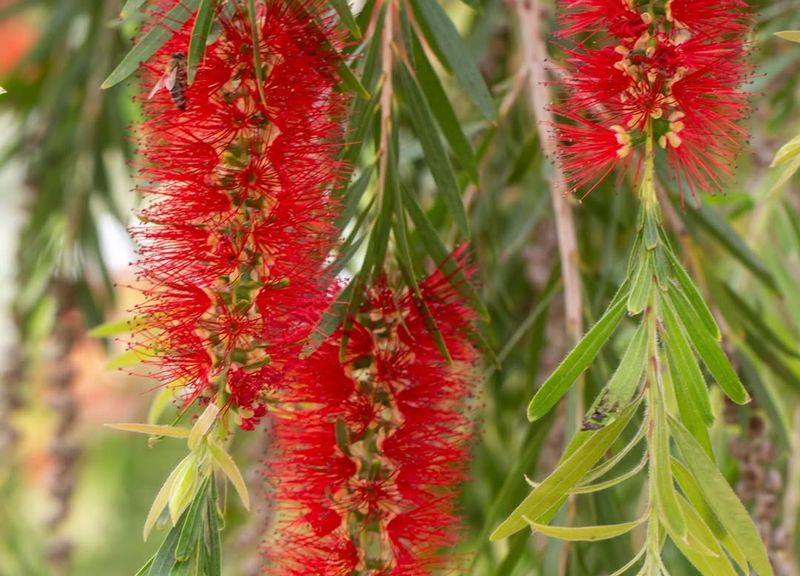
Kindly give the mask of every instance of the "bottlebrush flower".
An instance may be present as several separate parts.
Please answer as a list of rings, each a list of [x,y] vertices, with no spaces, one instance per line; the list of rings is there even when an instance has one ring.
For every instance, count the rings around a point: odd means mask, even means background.
[[[329,193],[339,180],[338,161],[342,99],[337,90],[336,57],[330,46],[337,41],[330,26],[313,22],[321,7],[317,2],[256,1],[260,57],[264,67],[263,99],[256,78],[250,21],[238,9],[220,14],[221,35],[208,49],[194,81],[182,94],[168,89],[140,98],[146,118],[141,127],[142,191],[148,203],[139,216],[144,224],[133,231],[140,247],[144,302],[135,310],[140,328],[136,342],[162,384],[178,388],[186,404],[223,394],[246,430],[265,414],[268,393],[280,380],[288,362],[296,356],[325,307],[332,279],[322,271],[337,238],[333,222],[338,210]],[[176,89],[180,90],[192,25],[191,20],[168,41],[145,70],[144,85],[146,95],[162,76],[177,67]],[[176,2],[161,2],[158,12],[166,13]]]
[[[436,272],[420,285],[422,298],[445,340],[452,359],[450,364],[440,353],[426,323],[426,314],[410,292],[392,290],[384,280],[369,290],[348,334],[346,350],[339,356],[344,331],[340,328],[294,373],[277,417],[274,459],[268,461],[268,476],[273,480],[279,518],[274,541],[267,543],[268,574],[287,576],[349,576],[353,574],[420,576],[455,569],[456,557],[436,554],[458,543],[457,486],[465,478],[473,423],[470,412],[477,373],[477,353],[469,339],[474,316],[441,272]]]
[[[569,95],[554,110],[562,117],[555,126],[560,162],[573,191],[584,186],[589,192],[618,165],[627,165],[634,151],[651,138],[664,153],[682,192],[684,184],[694,196],[697,190],[719,191],[732,176],[732,165],[746,132],[737,123],[747,115],[746,94],[740,87],[749,74],[747,34],[752,23],[744,0],[711,0],[703,3],[690,0],[666,0],[644,3],[633,0],[562,0],[561,29],[557,36],[567,43],[562,84]]]

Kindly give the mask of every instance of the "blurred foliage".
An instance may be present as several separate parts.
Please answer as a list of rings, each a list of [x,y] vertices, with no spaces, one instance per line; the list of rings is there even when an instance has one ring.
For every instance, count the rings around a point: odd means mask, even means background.
[[[524,413],[533,391],[567,351],[558,256],[549,193],[552,172],[524,100],[516,90],[520,33],[513,9],[501,0],[441,3],[465,43],[457,63],[441,46],[419,51],[419,40],[443,38],[424,26],[437,21],[433,0],[400,4],[397,42],[407,50],[393,64],[396,97],[386,124],[381,124],[379,69],[381,26],[367,34],[372,1],[349,24],[363,34],[363,42],[353,40],[354,72],[372,98],[353,98],[354,142],[347,155],[355,171],[344,202],[353,208],[338,266],[350,271],[381,269],[387,247],[403,265],[418,273],[437,259],[438,241],[423,233],[426,221],[447,248],[467,236],[474,242],[481,301],[489,313],[482,335],[501,360],[501,369],[488,363],[471,482],[465,487],[466,539],[462,551],[473,556],[473,575],[560,574],[563,544],[519,533],[504,543],[488,543],[488,534],[530,490],[523,475],[538,481],[553,469],[564,442],[564,411],[529,424]],[[26,223],[16,249],[4,245],[2,259],[16,259],[19,278],[13,312],[21,340],[13,353],[27,359],[22,390],[27,405],[13,418],[24,439],[0,466],[0,576],[50,574],[46,559],[48,497],[43,474],[48,458],[43,447],[53,427],[40,380],[41,344],[54,328],[58,285],[68,282],[87,327],[98,324],[121,298],[113,283],[130,281],[129,272],[113,279],[99,224],[107,214],[126,222],[133,194],[127,194],[131,148],[128,126],[137,113],[123,84],[102,92],[99,84],[128,51],[135,20],[118,21],[120,2],[87,0],[13,0],[0,3],[1,22],[34,27],[38,42],[0,82],[8,92],[0,100],[4,123],[1,157],[4,168],[24,171],[15,200],[23,200]],[[800,181],[769,166],[780,147],[800,134],[800,46],[774,36],[775,32],[800,29],[800,12],[792,0],[760,0],[755,36],[751,153],[742,153],[737,184],[724,195],[703,197],[703,208],[683,208],[665,181],[664,190],[673,203],[665,218],[680,258],[700,286],[722,328],[726,347],[755,403],[732,411],[717,395],[712,441],[727,479],[742,487],[744,464],[731,445],[752,440],[752,421],[767,422],[757,441],[775,451],[772,468],[783,478],[772,528],[794,536],[781,559],[789,575],[797,574],[798,531],[794,530],[800,499],[800,357]],[[154,493],[181,454],[178,444],[148,449],[140,437],[98,431],[101,421],[120,420],[114,411],[101,416],[83,417],[77,434],[86,444],[68,530],[76,546],[70,574],[134,574],[158,543],[142,544],[138,536]],[[624,276],[638,208],[629,185],[611,179],[575,207],[586,326],[594,324]],[[614,524],[634,517],[642,483],[635,481],[578,500],[577,524]],[[118,412],[143,419],[145,383],[98,372],[78,396],[84,415],[111,397],[126,405]],[[611,573],[638,549],[629,536],[594,544],[570,544],[568,575]],[[632,333],[623,329],[586,375],[583,400],[589,404],[605,383]],[[223,544],[231,561],[256,554],[252,538],[240,538],[249,520],[236,508]],[[263,447],[256,434],[238,440],[238,453],[256,467]],[[475,84],[465,57],[481,72],[495,101],[488,107]],[[665,560],[675,574],[695,573],[674,549]],[[470,233],[461,222],[453,194],[463,197]],[[555,7],[541,6],[549,32],[555,27]],[[243,565],[231,563],[223,574],[250,574]],[[399,199],[403,208],[398,214],[377,210]],[[386,167],[380,168],[381,141],[391,150]],[[89,355],[99,360],[103,350],[94,346]],[[417,121],[427,106],[428,124]]]

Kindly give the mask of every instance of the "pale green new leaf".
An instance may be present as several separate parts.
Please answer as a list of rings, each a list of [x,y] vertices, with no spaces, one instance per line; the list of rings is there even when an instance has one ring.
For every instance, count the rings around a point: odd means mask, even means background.
[[[652,264],[652,257],[650,253],[643,252],[632,285],[627,304],[628,313],[633,316],[642,312],[647,305],[650,299],[650,293],[653,281],[653,276],[654,272]]]
[[[758,576],[772,576],[773,572],[767,552],[757,530],[744,506],[726,480],[720,473],[714,462],[709,459],[702,447],[679,421],[670,418],[670,428],[686,465],[709,506],[743,552]]]
[[[625,534],[629,532],[646,521],[649,517],[646,515],[637,520],[629,522],[616,524],[577,527],[551,526],[530,521],[527,517],[524,518],[528,523],[534,532],[539,532],[547,536],[566,541],[597,541],[611,539]]]
[[[141,348],[134,348],[123,353],[111,359],[106,363],[105,368],[111,370],[130,367],[141,363],[143,359],[152,356],[152,352]]]
[[[569,490],[576,486],[613,444],[628,424],[639,406],[640,401],[638,400],[622,411],[618,420],[603,429],[591,433],[569,457],[561,461],[558,467],[535,489],[522,502],[495,530],[490,537],[491,540],[498,540],[509,536],[525,528],[528,523],[525,518],[535,522],[539,521],[562,503]]]
[[[786,163],[800,155],[800,135],[793,138],[781,147],[776,153],[770,167],[776,167]]]
[[[98,325],[88,332],[88,336],[95,338],[102,338],[120,335],[129,333],[138,328],[145,325],[146,321],[142,319],[123,319]]]
[[[800,43],[800,30],[793,30],[789,31],[783,31],[775,32],[775,35],[783,39],[793,42]]]
[[[205,410],[197,419],[190,432],[188,439],[188,448],[193,451],[197,449],[202,439],[207,433],[215,421],[220,409],[215,403],[209,403]]]
[[[168,502],[169,514],[174,526],[180,517],[193,500],[198,483],[198,471],[196,454],[191,453],[181,461],[175,470],[176,475],[173,481],[169,495]]]
[[[153,502],[146,518],[143,529],[143,537],[146,542],[153,527],[164,509],[168,503],[170,495],[181,468],[185,461],[191,457],[191,454],[185,458],[172,471],[160,489]]]
[[[190,430],[186,428],[164,425],[133,423],[117,423],[115,424],[106,424],[107,427],[123,431],[139,433],[151,435],[164,436],[176,438],[189,438]]]
[[[225,474],[233,485],[246,509],[250,510],[250,501],[247,486],[238,467],[232,458],[220,445],[213,441],[209,441],[208,446],[214,461]]]
[[[588,367],[612,334],[622,319],[625,308],[626,302],[624,297],[613,302],[600,319],[585,335],[538,390],[529,405],[527,413],[529,421],[534,421],[545,415],[560,399],[575,381]]]

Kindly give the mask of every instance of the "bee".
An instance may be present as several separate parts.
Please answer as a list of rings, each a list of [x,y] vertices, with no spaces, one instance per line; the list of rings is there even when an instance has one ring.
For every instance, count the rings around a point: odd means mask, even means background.
[[[150,100],[162,88],[168,90],[176,107],[180,110],[185,110],[187,103],[186,94],[188,82],[187,79],[186,58],[183,53],[177,52],[173,53],[166,67],[163,75],[154,86],[148,97]]]

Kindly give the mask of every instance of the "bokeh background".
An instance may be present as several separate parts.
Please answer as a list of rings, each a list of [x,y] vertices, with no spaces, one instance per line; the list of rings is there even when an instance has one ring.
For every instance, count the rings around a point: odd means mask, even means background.
[[[104,423],[143,420],[152,399],[151,382],[131,375],[115,358],[124,350],[119,341],[89,337],[89,328],[124,317],[137,298],[132,289],[134,249],[125,230],[137,203],[134,178],[136,160],[130,128],[139,115],[131,97],[140,88],[133,82],[101,92],[100,83],[130,48],[138,20],[119,21],[120,0],[0,0],[0,83],[7,91],[0,103],[0,576],[77,575],[133,575],[154,550],[159,538],[143,544],[140,530],[154,495],[184,449],[168,439],[150,448],[144,438],[106,429]],[[523,535],[489,546],[487,533],[528,490],[522,474],[537,479],[553,467],[569,429],[563,412],[530,426],[524,409],[535,387],[569,349],[549,188],[551,172],[520,77],[522,40],[535,31],[522,27],[514,0],[481,0],[468,4],[447,0],[443,2],[496,98],[501,116],[495,125],[481,119],[444,72],[441,77],[478,157],[482,185],[465,189],[483,298],[493,318],[482,330],[502,362],[501,370],[487,363],[472,478],[462,497],[466,524],[463,553],[472,555],[474,575],[558,574],[565,548],[559,543]],[[800,4],[795,0],[756,1],[757,25],[753,40],[751,143],[741,156],[737,183],[723,195],[703,197],[703,208],[684,208],[666,185],[667,221],[683,256],[725,331],[727,349],[756,402],[737,409],[716,398],[713,437],[723,470],[754,513],[779,574],[798,576],[800,469],[800,184],[790,164],[770,167],[777,149],[800,133],[800,45],[773,36],[776,31],[800,29]],[[627,183],[615,189],[613,178],[575,206],[586,326],[602,312],[624,273],[637,207]],[[268,426],[238,438],[233,450],[259,503],[248,517],[232,503],[224,540],[227,576],[258,574],[261,529],[267,509],[258,469],[269,442]],[[631,557],[632,543],[622,540],[569,547],[571,574],[608,574]],[[581,501],[577,516],[584,523],[610,523],[628,517],[641,485],[635,482]],[[412,133],[402,133],[403,180],[421,190],[434,187]],[[605,349],[599,367],[588,374],[584,393],[594,396],[623,347]],[[555,26],[553,2],[535,3],[542,41]],[[452,232],[444,205],[433,200],[425,208],[445,239]],[[676,553],[671,557],[674,575],[695,573]]]

